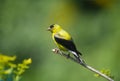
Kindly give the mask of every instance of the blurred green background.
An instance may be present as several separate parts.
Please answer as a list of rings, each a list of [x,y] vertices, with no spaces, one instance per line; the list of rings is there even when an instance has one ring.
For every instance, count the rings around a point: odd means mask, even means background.
[[[18,59],[18,61],[20,61],[25,58],[32,58],[33,62],[30,69],[26,71],[21,80],[22,81],[106,81],[106,80],[102,78],[98,78],[94,77],[94,73],[91,72],[77,64],[58,55],[55,55],[51,50],[56,47],[53,42],[51,38],[51,33],[45,30],[52,24],[56,23],[60,25],[71,34],[75,42],[78,49],[83,53],[83,57],[89,65],[93,66],[94,67],[99,70],[106,68],[111,70],[113,77],[114,75],[115,81],[120,81],[120,76],[119,78],[120,73],[119,68],[120,70],[120,53],[120,4],[119,6],[120,1],[118,0],[0,0],[0,52],[4,54],[11,55],[17,55]]]

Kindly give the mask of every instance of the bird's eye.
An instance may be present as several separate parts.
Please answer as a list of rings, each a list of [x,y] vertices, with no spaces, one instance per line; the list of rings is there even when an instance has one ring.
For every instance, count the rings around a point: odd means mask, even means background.
[[[50,28],[53,28],[54,26],[54,24],[50,25]]]

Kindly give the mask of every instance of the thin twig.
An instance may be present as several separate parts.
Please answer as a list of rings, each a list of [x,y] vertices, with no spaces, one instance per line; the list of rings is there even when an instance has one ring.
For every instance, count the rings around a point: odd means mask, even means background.
[[[87,69],[95,73],[100,75],[102,77],[108,80],[109,81],[115,81],[113,79],[108,76],[104,74],[92,67],[88,65],[84,62],[84,59],[82,63],[81,63],[76,59],[70,56],[69,55],[69,59],[81,65]],[[68,55],[60,51],[60,50],[56,48],[52,50],[53,52],[65,57],[68,58]]]

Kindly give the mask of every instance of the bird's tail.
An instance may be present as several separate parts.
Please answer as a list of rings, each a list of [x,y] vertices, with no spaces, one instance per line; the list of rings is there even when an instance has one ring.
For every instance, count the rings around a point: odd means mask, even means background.
[[[82,53],[78,51],[76,51],[77,55],[82,55]]]
[[[79,56],[79,57],[75,55],[74,55],[76,59],[77,59],[80,64],[85,65],[86,65],[85,61]]]
[[[85,63],[83,59],[82,59],[80,55],[81,55],[83,54],[78,51],[74,52],[73,53],[75,58],[78,60],[80,64],[85,65]]]
[[[79,56],[82,55],[82,53],[80,53],[80,52],[76,50],[77,51],[70,51],[71,53],[77,57],[81,57]]]
[[[85,63],[83,59],[82,59],[80,55],[82,55],[79,51],[73,52],[75,51],[70,51],[74,56],[76,59],[77,60],[78,60],[80,64],[85,65]]]

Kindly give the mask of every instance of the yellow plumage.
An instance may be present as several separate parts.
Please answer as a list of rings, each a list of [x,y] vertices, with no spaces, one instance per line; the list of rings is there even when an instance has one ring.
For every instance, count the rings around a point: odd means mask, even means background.
[[[54,28],[52,33],[52,37],[55,43],[58,47],[61,51],[62,50],[67,51],[67,49],[63,46],[60,44],[56,42],[54,37],[55,35],[59,37],[58,38],[66,39],[67,40],[71,40],[71,36],[58,25],[56,23],[54,26],[56,27]]]
[[[63,31],[62,27],[56,24],[51,25],[48,29],[50,32],[51,30],[52,35],[52,38],[59,49],[63,51],[67,51],[71,53],[80,61],[81,61],[80,57],[78,56],[82,54],[77,50],[75,45],[72,39],[72,38],[69,33],[67,33],[64,29]]]

